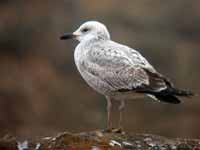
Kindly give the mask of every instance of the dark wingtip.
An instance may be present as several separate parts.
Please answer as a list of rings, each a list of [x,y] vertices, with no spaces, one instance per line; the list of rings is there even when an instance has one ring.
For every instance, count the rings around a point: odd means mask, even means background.
[[[196,94],[191,91],[186,90],[174,89],[174,91],[173,91],[175,95],[179,96],[183,96],[188,97],[196,96]]]

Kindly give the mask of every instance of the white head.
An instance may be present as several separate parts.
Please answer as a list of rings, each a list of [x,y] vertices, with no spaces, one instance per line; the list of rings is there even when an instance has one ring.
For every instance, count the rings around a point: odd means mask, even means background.
[[[110,35],[105,25],[99,22],[95,21],[88,21],[86,22],[79,27],[75,32],[71,33],[67,33],[62,36],[61,37],[62,41],[64,39],[69,39],[73,38],[76,39],[81,42],[81,41],[85,41],[93,39],[97,39],[108,40],[110,39]]]

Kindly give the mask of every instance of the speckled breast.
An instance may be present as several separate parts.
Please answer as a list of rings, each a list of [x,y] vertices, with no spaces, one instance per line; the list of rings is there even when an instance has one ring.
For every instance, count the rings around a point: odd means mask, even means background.
[[[105,95],[109,95],[113,90],[113,88],[105,82],[104,82],[97,76],[91,72],[88,72],[88,68],[87,53],[88,52],[86,48],[83,52],[83,48],[82,50],[81,45],[78,45],[75,50],[74,57],[75,63],[77,67],[78,70],[83,78],[87,83],[88,85],[101,94]]]

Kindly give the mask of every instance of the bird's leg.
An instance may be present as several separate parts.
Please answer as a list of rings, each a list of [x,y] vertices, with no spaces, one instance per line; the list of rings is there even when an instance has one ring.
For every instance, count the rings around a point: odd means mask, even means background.
[[[107,103],[107,130],[111,130],[112,128],[112,117],[111,119],[112,115],[111,112],[112,114],[112,101],[111,97],[107,96],[106,95]]]
[[[123,115],[125,107],[125,101],[123,100],[120,101],[119,112],[119,122],[118,127],[119,125],[119,130],[120,130],[124,129],[122,127],[123,119]]]
[[[123,130],[122,126],[123,120],[123,114],[125,106],[125,102],[126,101],[122,100],[121,99],[120,104],[118,108],[119,112],[119,117],[118,128],[114,129],[112,129],[112,132],[119,133],[124,133]]]

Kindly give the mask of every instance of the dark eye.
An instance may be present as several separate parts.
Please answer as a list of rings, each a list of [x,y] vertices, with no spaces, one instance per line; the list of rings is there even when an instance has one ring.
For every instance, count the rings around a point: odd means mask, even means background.
[[[84,28],[80,31],[84,32],[88,32],[89,30],[89,28]]]

